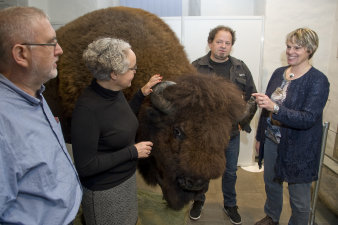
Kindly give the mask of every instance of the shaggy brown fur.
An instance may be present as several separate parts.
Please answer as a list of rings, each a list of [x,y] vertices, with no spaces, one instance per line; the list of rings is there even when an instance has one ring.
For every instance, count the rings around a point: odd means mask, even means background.
[[[51,107],[54,114],[60,117],[66,141],[70,142],[70,121],[75,102],[82,91],[90,82],[92,77],[82,61],[82,54],[87,45],[100,37],[114,37],[128,41],[136,54],[138,70],[131,87],[125,91],[127,99],[147,82],[152,75],[158,73],[162,75],[165,80],[174,80],[178,84],[165,89],[164,95],[174,105],[174,113],[168,115],[153,108],[148,101],[148,107],[144,106],[139,117],[140,127],[139,140],[149,140],[155,142],[151,158],[140,162],[141,173],[149,184],[160,184],[165,198],[171,208],[180,209],[192,199],[199,192],[206,192],[208,180],[219,177],[223,173],[225,165],[224,150],[227,144],[233,120],[237,122],[243,111],[244,104],[236,87],[221,78],[209,76],[196,75],[196,71],[189,62],[181,44],[171,29],[158,17],[143,10],[123,7],[113,7],[92,12],[81,17],[60,28],[57,32],[58,40],[64,52],[58,64],[59,72],[59,77],[47,83],[45,96]]]
[[[225,168],[225,159],[224,150],[227,146],[233,122],[239,120],[243,114],[245,103],[240,96],[241,95],[236,86],[219,77],[202,75],[184,75],[175,79],[178,85],[173,85],[166,88],[164,92],[164,97],[173,103],[174,113],[168,115],[157,110],[154,107],[144,108],[140,116],[141,117],[139,138],[153,141],[154,145],[151,158],[140,161],[139,168],[141,173],[149,184],[160,184],[165,198],[171,207],[175,209],[180,209],[200,192],[205,192],[207,187],[202,186],[211,179],[221,176]],[[197,183],[201,185],[200,189],[190,191],[189,188],[181,187],[182,178],[188,178],[192,184]]]
[[[137,63],[138,69],[131,87],[124,92],[128,98],[147,82],[151,76],[157,73],[161,74],[167,80],[182,74],[195,72],[195,70],[190,64],[181,44],[175,34],[164,21],[155,15],[140,9],[121,7],[112,7],[89,13],[67,24],[56,31],[59,44],[63,49],[64,53],[60,58],[58,65],[59,70],[59,74],[58,78],[46,84],[49,86],[57,86],[58,93],[50,92],[48,87],[45,95],[47,99],[51,101],[60,97],[61,106],[63,110],[60,110],[60,106],[55,106],[56,102],[52,105],[52,110],[62,113],[61,117],[70,117],[76,101],[82,90],[90,83],[92,76],[86,68],[82,60],[82,55],[89,43],[101,37],[112,37],[125,40],[130,43],[137,57]]]

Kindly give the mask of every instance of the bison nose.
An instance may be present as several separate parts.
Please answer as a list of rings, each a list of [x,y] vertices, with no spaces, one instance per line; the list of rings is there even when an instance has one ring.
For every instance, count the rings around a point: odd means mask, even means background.
[[[181,177],[183,176],[179,177],[178,176],[177,180],[179,187],[185,190],[192,191],[199,191],[205,188],[208,184],[208,182],[207,181],[203,179],[199,179],[188,177]]]

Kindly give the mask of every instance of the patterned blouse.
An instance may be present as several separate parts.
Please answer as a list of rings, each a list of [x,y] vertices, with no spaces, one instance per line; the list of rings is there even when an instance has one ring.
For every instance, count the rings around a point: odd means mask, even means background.
[[[273,120],[271,117],[271,113],[270,111],[270,115],[267,119],[267,128],[265,132],[266,137],[273,141],[274,143],[279,144],[280,142],[281,135],[280,128],[281,124],[277,120]],[[276,90],[272,93],[271,98],[272,101],[279,105],[283,105],[282,104],[285,99],[287,95],[287,91],[290,83],[291,83],[291,80],[287,80],[285,77],[285,73],[284,71],[283,80],[281,86],[276,88]]]

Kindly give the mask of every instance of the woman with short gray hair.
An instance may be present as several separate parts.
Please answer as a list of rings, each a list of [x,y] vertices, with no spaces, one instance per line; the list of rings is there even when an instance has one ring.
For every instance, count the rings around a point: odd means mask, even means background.
[[[137,69],[135,53],[131,49],[130,44],[120,39],[108,38],[101,38],[89,44],[83,55],[84,62],[94,77],[92,82],[84,91],[77,101],[72,118],[72,140],[74,159],[84,191],[82,203],[83,212],[87,225],[112,224],[127,225],[136,224],[138,215],[137,204],[136,179],[136,164],[138,158],[147,158],[151,152],[153,143],[148,140],[134,144],[138,123],[136,115],[144,98],[152,92],[152,87],[161,81],[162,77],[158,74],[151,77],[148,83],[138,91],[128,105],[122,90],[130,86]]]
[[[92,74],[95,79],[102,80],[110,80],[110,73],[113,72],[117,74],[122,74],[126,73],[129,67],[129,62],[127,58],[127,53],[131,48],[130,44],[122,40],[118,39],[106,38],[102,38],[88,45],[88,48],[84,51],[83,56],[86,65]]]

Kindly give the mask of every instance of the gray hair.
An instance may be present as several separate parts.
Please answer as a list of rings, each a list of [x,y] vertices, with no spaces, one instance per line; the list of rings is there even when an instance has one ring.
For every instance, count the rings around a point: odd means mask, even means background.
[[[315,31],[312,30],[308,28],[299,28],[289,33],[286,38],[286,44],[289,42],[294,43],[298,45],[306,48],[308,53],[309,53],[309,59],[311,59],[318,47],[319,43],[319,39]]]
[[[8,7],[0,11],[0,61],[4,65],[9,62],[11,50],[15,44],[27,42],[34,42],[35,38],[37,34],[33,28],[35,22],[42,19],[46,19],[49,20],[48,16],[41,10],[37,8],[33,7]]]
[[[116,74],[123,74],[127,72],[130,63],[127,57],[128,52],[131,48],[130,44],[120,39],[110,38],[101,38],[89,44],[87,48],[83,54],[83,59],[90,72],[92,73],[93,77],[99,80],[110,80],[111,78],[110,74],[113,72]]]

